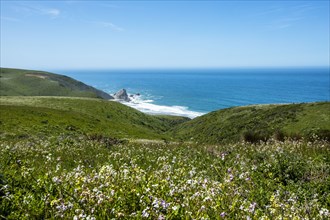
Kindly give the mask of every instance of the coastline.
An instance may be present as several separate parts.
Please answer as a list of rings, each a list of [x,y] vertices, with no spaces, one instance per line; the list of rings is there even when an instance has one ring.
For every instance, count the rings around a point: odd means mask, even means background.
[[[131,103],[122,103],[149,114],[165,114],[186,116],[193,118],[212,111],[233,107],[260,104],[301,103],[305,102],[330,101],[328,93],[329,83],[328,68],[302,68],[298,69],[294,68],[256,69],[239,69],[219,69],[209,70],[207,69],[189,70],[85,70],[81,71],[77,70],[68,70],[60,72],[108,93],[112,94],[125,87],[130,94],[142,94],[139,100],[135,100]]]
[[[178,105],[171,106],[154,104],[154,100],[148,99],[144,99],[144,95],[136,96],[131,96],[131,94],[129,94],[131,101],[125,101],[117,99],[111,100],[109,101],[114,101],[119,102],[125,105],[133,108],[147,114],[154,115],[165,115],[180,116],[187,117],[191,119],[195,118],[202,115],[206,114],[208,112],[200,112],[189,110],[189,108],[185,106],[176,106]]]

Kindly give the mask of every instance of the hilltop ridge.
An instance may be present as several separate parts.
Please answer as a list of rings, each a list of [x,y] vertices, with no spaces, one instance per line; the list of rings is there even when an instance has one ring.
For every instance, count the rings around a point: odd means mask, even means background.
[[[6,68],[1,68],[0,75],[0,95],[3,96],[58,96],[81,97],[85,97],[107,99],[113,99],[112,96],[102,91],[67,76],[52,73],[41,71]]]
[[[253,141],[266,140],[272,137],[283,138],[287,137],[294,138],[311,138],[314,134],[322,138],[330,140],[330,102],[316,102],[314,103],[280,104],[257,105],[234,107],[214,111],[177,126],[171,131],[171,134],[184,140],[194,140],[203,143],[209,143],[234,142],[242,140],[255,139]]]

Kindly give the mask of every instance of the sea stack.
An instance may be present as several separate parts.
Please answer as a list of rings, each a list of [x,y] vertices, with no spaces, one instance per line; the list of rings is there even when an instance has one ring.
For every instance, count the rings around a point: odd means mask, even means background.
[[[127,102],[131,101],[130,98],[129,98],[127,93],[125,89],[122,89],[118,91],[118,92],[114,94],[114,98],[120,100],[127,101]]]

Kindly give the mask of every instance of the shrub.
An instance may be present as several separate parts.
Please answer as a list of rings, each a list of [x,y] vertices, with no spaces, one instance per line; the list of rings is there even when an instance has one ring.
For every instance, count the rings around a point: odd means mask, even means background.
[[[297,140],[295,141],[299,140],[302,140],[303,138],[303,136],[301,134],[297,133],[290,133],[288,136],[289,139],[292,140]]]
[[[258,132],[255,132],[251,130],[246,130],[248,131],[243,132],[242,137],[241,139],[246,142],[253,143],[257,143],[261,141],[267,141],[268,138],[266,134],[262,134]]]
[[[273,137],[275,140],[283,142],[285,138],[285,135],[283,131],[279,130],[277,130],[277,132],[276,130],[273,136]]]
[[[122,140],[110,137],[107,137],[100,134],[92,134],[90,135],[89,135],[87,139],[90,140],[95,141],[106,146],[107,148],[112,146],[115,145],[120,144],[125,142]]]
[[[323,140],[330,141],[330,130],[322,129],[323,130],[319,130],[316,134],[319,138]]]

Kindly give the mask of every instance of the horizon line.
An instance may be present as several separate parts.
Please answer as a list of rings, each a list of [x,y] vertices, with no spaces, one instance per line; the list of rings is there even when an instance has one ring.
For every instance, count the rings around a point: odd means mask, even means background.
[[[58,68],[48,67],[35,68],[25,67],[6,67],[0,66],[1,69],[4,68],[16,69],[27,70],[43,71],[62,70],[209,70],[230,69],[301,69],[322,68],[326,68],[330,69],[330,64],[328,65],[298,66],[233,66],[211,67],[72,67],[62,67]]]

